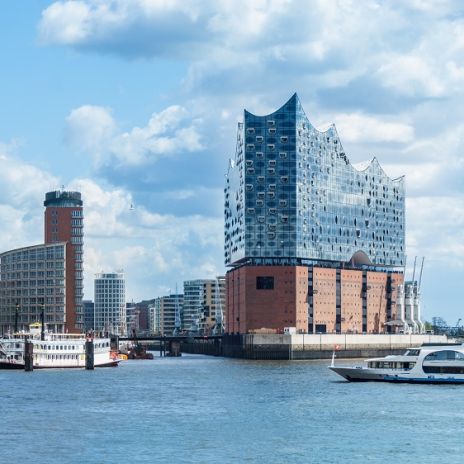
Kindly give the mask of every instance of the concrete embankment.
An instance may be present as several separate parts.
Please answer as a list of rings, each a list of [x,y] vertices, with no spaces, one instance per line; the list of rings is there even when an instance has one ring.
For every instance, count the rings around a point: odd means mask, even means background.
[[[381,356],[400,353],[410,347],[419,346],[423,343],[442,343],[453,342],[444,335],[406,335],[384,334],[247,334],[245,335],[224,335],[220,341],[199,340],[183,343],[182,351],[189,353],[203,354],[238,358],[262,360],[292,360],[315,359],[329,359],[335,349],[338,358],[359,358]]]

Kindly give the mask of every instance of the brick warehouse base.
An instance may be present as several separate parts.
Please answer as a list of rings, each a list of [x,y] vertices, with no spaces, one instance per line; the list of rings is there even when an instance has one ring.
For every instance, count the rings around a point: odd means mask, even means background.
[[[330,268],[314,266],[267,266],[245,265],[227,272],[226,321],[226,332],[230,334],[239,333],[251,333],[262,330],[283,332],[285,327],[295,327],[298,333],[383,333],[396,330],[384,324],[396,319],[396,301],[398,285],[403,283],[403,275],[399,272]]]

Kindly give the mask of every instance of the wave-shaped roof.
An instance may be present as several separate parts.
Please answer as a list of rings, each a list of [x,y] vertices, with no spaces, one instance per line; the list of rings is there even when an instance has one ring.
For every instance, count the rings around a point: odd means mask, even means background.
[[[286,112],[291,112],[300,113],[305,119],[310,128],[320,135],[327,135],[337,140],[339,144],[340,148],[343,148],[335,124],[332,123],[326,130],[319,130],[311,123],[304,110],[297,93],[295,92],[286,103],[285,103],[278,109],[273,112],[266,115],[257,115],[245,109],[244,111],[245,119],[252,117],[253,118],[269,118],[279,113]],[[362,162],[355,163],[351,163],[349,159],[342,149],[344,155],[347,163],[351,168],[358,172],[370,170],[380,169],[385,177],[389,179],[393,182],[400,182],[404,180],[404,176],[393,178],[388,175],[382,167],[376,157]]]

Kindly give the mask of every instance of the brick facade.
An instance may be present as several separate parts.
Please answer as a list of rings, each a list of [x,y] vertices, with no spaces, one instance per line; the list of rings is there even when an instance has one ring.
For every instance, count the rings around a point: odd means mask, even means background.
[[[358,333],[386,333],[388,328],[385,323],[396,318],[396,298],[397,286],[403,282],[403,275],[397,272],[393,273],[305,266],[256,266],[248,265],[231,270],[227,274],[226,333],[246,333],[264,329],[281,332],[287,327],[295,327],[297,332]]]

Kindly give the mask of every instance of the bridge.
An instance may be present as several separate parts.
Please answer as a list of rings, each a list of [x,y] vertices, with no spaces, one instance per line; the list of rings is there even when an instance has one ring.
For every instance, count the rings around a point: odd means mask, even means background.
[[[191,343],[195,341],[204,341],[210,343],[216,341],[216,339],[218,344],[222,338],[222,335],[206,335],[202,336],[198,335],[172,335],[170,336],[147,336],[125,337],[118,337],[117,347],[119,350],[119,343],[124,342],[129,342],[136,343],[159,350],[161,356],[181,356],[181,343]]]

